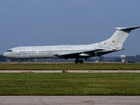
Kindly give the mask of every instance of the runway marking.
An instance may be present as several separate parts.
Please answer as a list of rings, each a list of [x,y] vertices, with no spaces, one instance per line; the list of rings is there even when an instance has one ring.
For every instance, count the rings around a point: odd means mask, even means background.
[[[140,73],[140,70],[0,70],[0,73]]]

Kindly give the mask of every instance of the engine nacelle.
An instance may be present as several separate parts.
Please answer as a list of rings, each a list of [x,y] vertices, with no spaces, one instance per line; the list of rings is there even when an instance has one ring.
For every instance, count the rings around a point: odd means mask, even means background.
[[[78,55],[81,56],[85,56],[83,57],[87,56],[86,57],[90,56],[90,54],[82,53]]]

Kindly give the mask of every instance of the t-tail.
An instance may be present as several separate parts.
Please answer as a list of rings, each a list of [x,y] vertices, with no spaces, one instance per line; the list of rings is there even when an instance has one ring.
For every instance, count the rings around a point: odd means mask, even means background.
[[[140,26],[134,26],[130,27],[119,27],[115,28],[116,30],[114,34],[108,39],[104,41],[100,42],[100,45],[105,46],[112,48],[115,48],[117,51],[117,49],[120,50],[118,49],[122,50],[123,49],[123,45],[126,39],[130,33],[132,29],[133,30],[139,28],[140,28]]]

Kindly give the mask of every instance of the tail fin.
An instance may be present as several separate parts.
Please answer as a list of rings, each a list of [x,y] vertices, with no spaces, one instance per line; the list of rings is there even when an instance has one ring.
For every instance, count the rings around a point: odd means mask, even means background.
[[[115,28],[116,30],[114,34],[108,39],[99,43],[102,45],[105,45],[110,47],[121,48],[122,48],[123,44],[131,31],[132,30],[139,28],[140,28],[140,26],[135,26],[131,27],[119,27]]]

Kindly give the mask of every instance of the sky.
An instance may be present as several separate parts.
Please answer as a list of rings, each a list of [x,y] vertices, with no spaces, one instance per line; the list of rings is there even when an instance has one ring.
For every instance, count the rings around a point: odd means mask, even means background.
[[[85,44],[89,44],[98,42],[106,39],[110,37],[115,31],[115,27],[127,27],[131,26],[140,25],[140,0],[0,0],[0,52],[3,52],[11,48],[19,46],[54,45],[66,45]],[[127,39],[124,44],[124,49],[126,50],[110,54],[109,56],[131,55],[135,55],[140,54],[140,29],[132,31]]]

